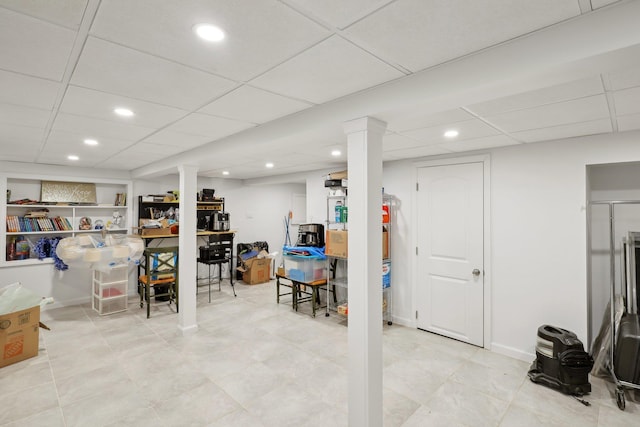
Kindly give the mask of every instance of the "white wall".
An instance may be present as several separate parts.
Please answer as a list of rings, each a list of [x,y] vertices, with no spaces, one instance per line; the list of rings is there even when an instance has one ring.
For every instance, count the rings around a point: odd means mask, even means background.
[[[0,286],[15,282],[21,282],[27,288],[44,297],[54,297],[55,305],[46,306],[45,309],[63,305],[71,305],[89,301],[91,293],[91,271],[87,269],[81,269],[62,271],[57,271],[51,263],[41,265],[9,266],[0,268],[1,279]],[[58,177],[62,181],[72,178],[82,178],[89,182],[93,180],[108,179],[129,180],[129,172],[96,169],[68,167],[49,165],[39,165],[9,162],[0,162],[0,168],[1,172],[8,175],[15,174],[32,174],[34,179],[44,176]],[[33,187],[29,190],[18,187],[12,194],[12,198],[21,198],[21,192],[27,191],[26,196],[38,198],[39,194],[33,192]],[[115,197],[115,193],[107,197]]]
[[[625,162],[640,159],[639,132],[622,134],[595,136],[543,143],[521,145],[485,151],[491,153],[491,223],[492,265],[488,265],[493,281],[485,285],[491,287],[492,297],[491,346],[494,350],[527,360],[533,358],[537,328],[543,324],[552,324],[574,331],[585,343],[587,336],[586,164]],[[411,226],[414,161],[400,161],[385,165],[384,184],[386,192],[397,196],[401,204],[392,246],[393,271],[394,316],[400,323],[410,319],[413,309],[412,276],[414,252],[410,244],[414,231]]]

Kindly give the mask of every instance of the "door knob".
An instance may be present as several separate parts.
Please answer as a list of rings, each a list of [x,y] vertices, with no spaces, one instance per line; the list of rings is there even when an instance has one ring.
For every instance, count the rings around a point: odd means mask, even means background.
[[[481,273],[479,269],[474,269],[472,272],[472,274],[476,277],[478,277],[480,274]]]

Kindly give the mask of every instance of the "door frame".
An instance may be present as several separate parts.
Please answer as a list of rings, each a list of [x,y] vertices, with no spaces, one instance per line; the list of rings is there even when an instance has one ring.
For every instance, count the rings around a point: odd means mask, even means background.
[[[415,316],[417,305],[416,301],[418,269],[416,250],[418,243],[417,239],[418,219],[417,192],[415,188],[418,182],[418,169],[425,167],[454,165],[472,163],[482,163],[483,167],[483,266],[484,273],[483,306],[483,348],[490,350],[492,339],[491,333],[492,305],[491,306],[492,296],[491,224],[491,199],[490,195],[491,161],[490,154],[482,154],[480,155],[443,158],[434,160],[414,162],[413,167],[412,214],[412,231],[411,240],[413,247],[411,251],[414,255],[411,262],[413,279],[411,284],[412,294],[412,320],[413,328],[417,327]]]

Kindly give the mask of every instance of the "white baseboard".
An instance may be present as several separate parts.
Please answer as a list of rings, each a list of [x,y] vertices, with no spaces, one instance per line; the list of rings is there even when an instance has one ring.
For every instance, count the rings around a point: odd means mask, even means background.
[[[196,333],[198,329],[198,325],[194,324],[186,327],[181,327],[183,326],[178,325],[178,329],[183,336],[188,336],[192,335]]]
[[[520,360],[527,362],[532,362],[536,358],[535,354],[530,353],[510,347],[495,343],[492,343],[491,347],[491,351],[500,354]]]
[[[83,297],[75,298],[71,300],[66,300],[63,302],[56,301],[55,298],[53,303],[45,305],[46,306],[41,307],[41,311],[45,311],[54,309],[59,308],[78,305],[86,304],[91,302],[91,297],[89,296]]]
[[[412,328],[416,328],[416,326],[415,321],[412,321],[411,319],[395,316],[392,315],[392,319],[393,323],[399,325]]]

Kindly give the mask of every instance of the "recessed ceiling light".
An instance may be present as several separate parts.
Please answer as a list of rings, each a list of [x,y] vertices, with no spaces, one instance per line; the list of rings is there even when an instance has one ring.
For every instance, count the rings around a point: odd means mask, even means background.
[[[194,32],[201,38],[207,41],[215,42],[219,42],[225,38],[225,33],[219,28],[213,25],[209,24],[198,24],[193,27]]]
[[[66,158],[68,158],[68,160],[76,161],[80,159],[79,158],[77,155],[70,155]]]
[[[130,111],[132,110],[125,108],[119,107],[114,109],[114,112],[118,115],[125,117],[130,117],[134,115],[133,111]]]
[[[449,138],[453,138],[458,136],[459,134],[460,133],[456,130],[447,130],[444,134],[445,137]]]
[[[230,172],[228,171],[222,171],[222,175],[226,175],[225,176],[230,174]]]
[[[274,166],[274,164],[270,162],[269,162],[265,164],[265,167],[268,168],[273,168]]]
[[[97,140],[93,139],[85,139],[84,142],[86,145],[95,146],[99,144]]]
[[[336,149],[337,150],[332,150],[331,153],[332,156],[337,157],[341,155],[341,151]]]

